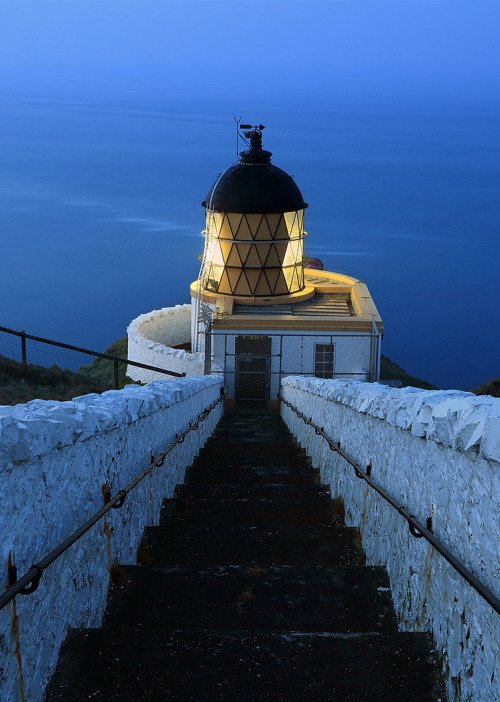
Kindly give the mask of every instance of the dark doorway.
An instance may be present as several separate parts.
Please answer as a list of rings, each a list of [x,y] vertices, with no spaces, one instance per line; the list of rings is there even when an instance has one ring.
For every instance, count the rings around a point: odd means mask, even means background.
[[[270,391],[270,372],[271,338],[266,336],[249,335],[236,337],[235,346],[236,375],[235,380],[235,399],[237,408],[252,409],[268,408]]]

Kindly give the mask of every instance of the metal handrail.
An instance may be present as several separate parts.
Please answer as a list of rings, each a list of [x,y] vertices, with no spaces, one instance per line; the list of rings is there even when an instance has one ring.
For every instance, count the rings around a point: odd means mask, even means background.
[[[405,507],[401,505],[380,486],[372,480],[370,476],[372,469],[371,462],[366,472],[340,448],[340,442],[336,445],[333,440],[325,434],[324,428],[318,426],[312,422],[312,418],[308,418],[280,395],[280,400],[308,425],[314,429],[316,434],[323,437],[327,442],[331,451],[336,452],[353,467],[357,477],[362,479],[407,520],[411,534],[417,538],[425,538],[445,559],[476,591],[483,599],[487,601],[497,614],[500,614],[500,599],[495,595],[473,574],[439,541],[432,535],[432,521],[429,517],[425,528]]]
[[[84,348],[31,335],[21,330],[21,332],[0,326],[0,332],[7,333],[21,338],[22,344],[23,365],[26,365],[26,351],[25,343],[26,339],[70,350],[113,361],[116,365],[120,363],[134,366],[176,377],[186,377],[186,372],[180,373],[164,369],[128,359],[124,359],[113,355],[94,351]]]
[[[123,504],[128,493],[135,487],[156,467],[162,466],[166,457],[174,448],[178,444],[183,443],[187,434],[192,431],[197,429],[200,423],[206,420],[211,411],[226,398],[222,395],[201,413],[193,424],[189,423],[189,428],[177,436],[155,460],[152,456],[151,464],[130,483],[112,498],[109,492],[104,495],[105,505],[78,529],[42,559],[39,563],[33,564],[25,575],[18,579],[16,566],[10,566],[9,571],[10,586],[0,597],[0,610],[19,594],[28,595],[35,591],[38,587],[42,573],[50,565],[81,537],[88,531],[112,508],[120,508]]]

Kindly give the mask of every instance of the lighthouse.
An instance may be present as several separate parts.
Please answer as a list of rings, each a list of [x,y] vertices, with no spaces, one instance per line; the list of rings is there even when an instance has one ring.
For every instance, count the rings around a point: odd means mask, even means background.
[[[205,211],[204,248],[199,276],[191,285],[191,352],[205,353],[205,372],[223,372],[228,393],[227,405],[244,408],[271,408],[277,405],[281,378],[285,375],[303,374],[326,378],[352,378],[360,380],[378,381],[382,321],[365,284],[352,277],[323,270],[321,260],[304,258],[304,216],[307,205],[298,186],[290,175],[270,162],[272,153],[262,147],[262,125],[244,125],[243,137],[248,147],[239,154],[239,160],[217,177],[202,204]]]
[[[253,298],[286,295],[302,291],[304,287],[303,259],[304,211],[307,206],[299,189],[292,178],[281,169],[271,164],[271,153],[262,148],[262,125],[247,132],[251,146],[241,153],[239,163],[230,167],[215,181],[203,203],[206,221],[204,263],[201,273],[205,290],[234,297]]]

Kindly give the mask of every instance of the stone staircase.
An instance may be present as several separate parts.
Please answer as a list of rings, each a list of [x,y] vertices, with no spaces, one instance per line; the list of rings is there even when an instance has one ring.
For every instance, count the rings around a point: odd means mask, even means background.
[[[46,697],[48,702],[86,701],[149,702],[196,700],[335,702],[444,702],[441,683],[426,633],[398,633],[386,572],[382,567],[365,567],[358,529],[343,526],[342,504],[331,499],[328,490],[319,484],[319,475],[276,414],[238,413],[224,416],[217,429],[188,472],[185,484],[177,487],[175,499],[165,501],[160,526],[147,528],[138,554],[138,566],[116,566],[102,629],[73,629],[66,642]]]

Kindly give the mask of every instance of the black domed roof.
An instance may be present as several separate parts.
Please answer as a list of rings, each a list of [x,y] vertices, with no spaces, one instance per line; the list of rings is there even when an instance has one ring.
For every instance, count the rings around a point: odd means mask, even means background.
[[[250,134],[251,143],[249,149],[240,153],[240,162],[230,167],[215,181],[202,205],[206,208],[221,212],[262,213],[275,213],[296,211],[307,207],[300,191],[292,177],[279,168],[270,163],[271,153],[262,149],[261,142],[261,133],[260,129],[254,129]]]

